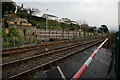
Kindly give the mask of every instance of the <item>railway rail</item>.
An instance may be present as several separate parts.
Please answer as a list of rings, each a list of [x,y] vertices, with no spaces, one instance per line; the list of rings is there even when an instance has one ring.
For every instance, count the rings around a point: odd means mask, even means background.
[[[68,41],[56,42],[50,42],[42,44],[40,44],[33,46],[23,47],[11,48],[2,50],[2,54],[4,58],[5,55],[8,55],[9,57],[9,55],[21,52],[27,52],[35,50],[38,50],[44,47],[54,45],[67,43],[74,42],[74,40],[70,40],[72,41]],[[76,41],[78,41],[77,39]]]
[[[57,43],[55,42],[42,44],[38,44],[40,45],[36,47],[37,46],[33,46],[31,47],[33,48],[29,48],[32,46],[26,48],[27,47],[21,47],[20,50],[16,49],[12,48],[14,49],[11,49],[3,50],[3,55],[2,53],[3,59],[3,63],[15,60],[27,57],[37,55],[39,51],[39,55],[42,51],[43,54],[43,52],[47,52],[49,48],[50,49],[58,47],[62,47],[61,48],[65,46],[63,45],[69,45],[70,47],[70,43],[72,45],[73,44],[79,41],[80,40],[76,40],[72,41],[74,40],[70,41],[58,42]]]
[[[44,68],[49,67],[49,65],[53,64],[57,64],[57,62],[61,61],[61,60],[71,56],[92,46],[99,43],[99,42],[103,41],[103,38],[100,39],[91,40],[83,43],[82,43],[79,41],[78,40],[75,44],[69,45],[62,47],[49,50],[41,52],[38,52],[37,55],[28,57],[26,58],[20,59],[13,61],[1,64],[1,65],[3,69],[3,79],[10,79],[23,78],[24,75],[24,77],[31,73]]]
[[[77,41],[84,41],[82,40],[86,41],[90,39],[84,39],[86,40],[82,39],[80,40],[70,40],[66,41],[54,42],[49,42],[42,44],[43,43],[33,46],[21,47],[17,47],[13,48],[3,49],[2,52],[3,56],[5,54],[13,53],[11,54],[17,53],[22,51],[25,52],[29,51],[36,50],[40,49],[42,47],[47,46],[51,45],[49,46],[59,44],[69,43],[72,42],[70,43]],[[93,39],[94,39],[94,38],[93,37]],[[26,51],[26,49],[27,49],[27,50]]]
[[[56,50],[54,49],[57,48],[64,48],[66,46],[71,46],[71,45],[76,43],[79,42],[83,42],[89,40],[87,39],[85,40],[72,40],[68,41],[56,42],[51,42],[43,44],[39,44],[34,46],[24,47],[17,48],[13,48],[2,50],[3,53],[2,54],[3,58],[2,56],[3,62],[1,63],[6,63],[12,61],[13,61],[24,58],[31,56],[37,55],[43,53],[47,52],[52,49]],[[91,40],[93,39],[88,39]]]

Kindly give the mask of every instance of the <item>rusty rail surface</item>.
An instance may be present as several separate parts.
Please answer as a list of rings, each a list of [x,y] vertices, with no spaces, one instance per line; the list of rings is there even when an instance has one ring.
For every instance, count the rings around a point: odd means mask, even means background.
[[[24,52],[28,52],[41,49],[48,46],[51,47],[51,45],[56,45],[57,47],[57,44],[62,44],[69,43],[78,42],[80,40],[71,40],[69,41],[55,42],[50,42],[42,44],[40,44],[33,46],[25,47],[13,48],[2,50],[2,55],[3,57],[7,55],[7,56],[15,54],[22,53],[23,55]]]

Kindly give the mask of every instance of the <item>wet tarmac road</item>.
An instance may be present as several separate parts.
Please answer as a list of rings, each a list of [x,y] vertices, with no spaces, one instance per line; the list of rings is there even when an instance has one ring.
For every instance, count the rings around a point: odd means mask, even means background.
[[[74,56],[67,60],[63,63],[59,64],[59,68],[62,70],[60,71],[57,67],[53,67],[52,69],[45,71],[37,76],[37,77],[39,80],[42,79],[51,79],[49,80],[54,79],[59,79],[63,77],[64,76],[67,80],[71,79],[80,68],[89,57],[94,51],[97,47],[98,46],[93,46],[95,47],[92,47],[88,49],[87,50],[77,54],[77,55]],[[91,79],[99,78],[103,79],[107,78],[107,76],[109,69],[112,58],[111,59],[112,55],[112,54],[110,50],[108,50],[107,55],[106,57],[106,50],[105,48],[101,48],[101,49],[95,57],[92,62],[86,70],[81,77],[83,79],[88,79],[93,78]],[[61,71],[62,71],[63,74],[61,74]]]

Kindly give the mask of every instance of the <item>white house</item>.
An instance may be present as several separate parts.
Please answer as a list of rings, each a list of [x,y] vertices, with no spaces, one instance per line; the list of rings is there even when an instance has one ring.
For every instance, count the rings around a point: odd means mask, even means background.
[[[71,21],[72,24],[74,24],[78,25],[79,24],[75,21]]]
[[[59,22],[67,24],[72,24],[70,23],[75,24],[77,25],[78,23],[75,21],[71,21],[71,20],[67,18],[63,18],[59,20]]]
[[[47,18],[49,20],[54,20],[58,21],[58,17],[53,15],[47,14],[43,14],[42,16],[43,18]]]
[[[70,24],[71,22],[71,20],[67,18],[63,18],[59,20],[59,22],[67,24]]]

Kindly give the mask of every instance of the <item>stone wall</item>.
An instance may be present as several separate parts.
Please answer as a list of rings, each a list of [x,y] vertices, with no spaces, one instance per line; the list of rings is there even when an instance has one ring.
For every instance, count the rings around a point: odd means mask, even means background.
[[[24,30],[25,28],[27,32],[27,36],[31,36],[33,33],[34,31],[35,33],[36,27],[34,26],[29,27],[27,26],[16,26],[16,28],[18,31],[20,35],[24,36]]]

